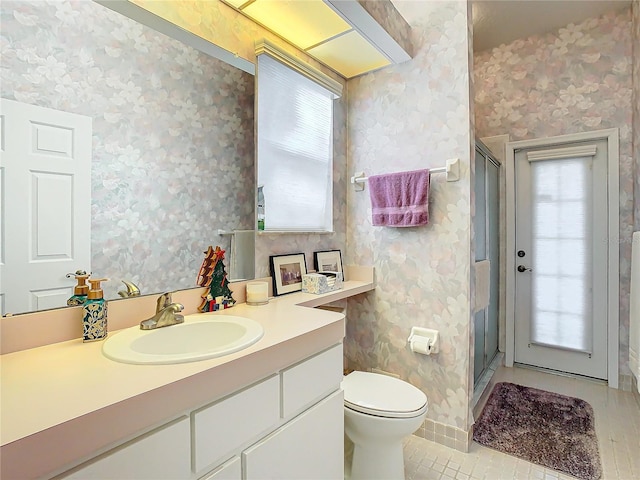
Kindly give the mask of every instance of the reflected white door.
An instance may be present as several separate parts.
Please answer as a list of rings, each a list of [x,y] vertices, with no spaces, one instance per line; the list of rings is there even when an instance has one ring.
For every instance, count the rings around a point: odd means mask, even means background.
[[[1,143],[0,155],[2,231],[2,258],[0,287],[4,302],[2,313],[15,313],[64,306],[67,298],[73,294],[74,280],[64,277],[68,273],[80,269],[91,271],[91,251],[90,239],[91,221],[91,187],[90,182],[92,139],[92,118],[22,103],[1,98]]]
[[[548,148],[541,147],[515,151],[516,199],[516,251],[515,362],[603,379],[607,379],[607,160],[607,140],[598,140]]]

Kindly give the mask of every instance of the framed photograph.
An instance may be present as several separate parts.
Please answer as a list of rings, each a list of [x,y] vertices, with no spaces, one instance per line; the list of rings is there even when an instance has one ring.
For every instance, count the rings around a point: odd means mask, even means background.
[[[314,252],[314,267],[316,271],[329,271],[342,273],[344,279],[344,276],[340,250],[331,250],[325,251]]]
[[[306,262],[304,253],[281,255],[270,256],[270,268],[273,281],[273,290],[274,296],[277,296],[302,290],[302,276],[306,274]]]

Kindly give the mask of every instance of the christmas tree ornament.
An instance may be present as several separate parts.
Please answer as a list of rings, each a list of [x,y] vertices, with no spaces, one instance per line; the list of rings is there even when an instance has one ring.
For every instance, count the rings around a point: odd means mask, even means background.
[[[197,285],[204,287],[209,287],[201,297],[202,301],[198,309],[201,312],[211,312],[232,307],[237,302],[232,298],[232,293],[228,286],[227,274],[224,263],[224,257],[225,251],[218,246],[214,248],[210,245],[205,253],[205,257],[197,277]]]

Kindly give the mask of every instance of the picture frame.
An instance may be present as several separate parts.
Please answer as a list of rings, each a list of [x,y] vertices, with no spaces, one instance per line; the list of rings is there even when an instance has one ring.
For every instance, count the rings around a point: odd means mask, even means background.
[[[276,255],[270,256],[270,271],[273,283],[273,295],[277,296],[302,290],[302,277],[307,273],[306,266],[305,253],[296,253],[298,254]]]
[[[314,267],[317,272],[324,271],[334,271],[342,273],[344,279],[343,267],[340,250],[328,250],[322,251],[314,252]]]

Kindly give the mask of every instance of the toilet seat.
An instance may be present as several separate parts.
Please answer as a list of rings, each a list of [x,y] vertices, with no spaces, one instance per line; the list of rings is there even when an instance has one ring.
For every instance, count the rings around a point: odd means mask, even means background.
[[[408,418],[418,416],[426,412],[428,404],[426,395],[416,387],[404,381],[385,375],[366,372],[355,371],[343,378],[342,385],[345,406],[350,409],[361,413],[388,418]]]

